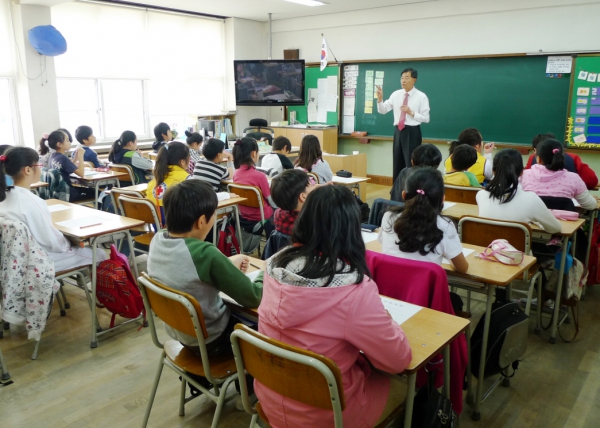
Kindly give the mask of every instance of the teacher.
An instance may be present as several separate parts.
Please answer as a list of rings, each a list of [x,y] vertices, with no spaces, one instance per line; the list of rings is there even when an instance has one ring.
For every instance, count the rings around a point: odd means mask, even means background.
[[[430,119],[430,110],[429,101],[426,95],[414,87],[417,80],[418,72],[412,68],[407,68],[401,72],[401,83],[402,89],[394,91],[389,99],[383,102],[383,92],[381,86],[376,86],[376,93],[378,101],[377,107],[379,114],[386,114],[392,109],[394,113],[394,124],[395,130],[393,144],[393,180],[394,184],[401,170],[411,166],[411,157],[413,150],[422,143],[422,137],[420,123],[428,123]]]

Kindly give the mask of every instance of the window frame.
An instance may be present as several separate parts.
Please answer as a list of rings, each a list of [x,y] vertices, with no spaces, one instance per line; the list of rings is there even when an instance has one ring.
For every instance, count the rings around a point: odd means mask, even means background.
[[[6,80],[8,81],[9,101],[11,116],[11,123],[12,121],[14,139],[13,146],[23,146],[23,138],[20,125],[20,119],[19,114],[17,94],[16,83],[16,79],[11,76],[6,76],[0,75],[0,79]]]

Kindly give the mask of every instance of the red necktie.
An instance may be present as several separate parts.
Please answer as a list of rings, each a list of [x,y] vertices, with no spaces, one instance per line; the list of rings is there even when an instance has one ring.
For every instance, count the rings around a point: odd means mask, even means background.
[[[399,130],[403,130],[405,126],[406,112],[402,111],[401,114],[400,119],[398,124],[398,128]],[[407,93],[406,93],[404,98],[402,106],[407,106],[409,94]]]

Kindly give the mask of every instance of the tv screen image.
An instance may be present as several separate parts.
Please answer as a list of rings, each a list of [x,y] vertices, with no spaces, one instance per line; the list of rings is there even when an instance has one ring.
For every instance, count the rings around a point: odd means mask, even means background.
[[[277,105],[288,106],[305,104],[305,60],[245,60],[243,61],[234,61],[236,93],[236,105]]]

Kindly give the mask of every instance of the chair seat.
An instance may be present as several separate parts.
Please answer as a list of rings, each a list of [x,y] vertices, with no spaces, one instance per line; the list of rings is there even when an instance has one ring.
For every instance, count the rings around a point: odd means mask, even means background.
[[[144,233],[149,232],[149,226],[148,224],[144,224],[146,225],[138,226],[134,227],[129,230],[133,232]]]
[[[56,272],[55,273],[55,277],[66,275],[73,272],[77,272],[85,268],[91,268],[92,265],[90,264],[86,265],[83,265],[67,269],[62,271]]]
[[[147,232],[147,233],[133,237],[134,242],[140,244],[149,246],[151,241],[155,234],[154,232]]]
[[[164,343],[164,348],[167,358],[177,366],[186,372],[205,377],[205,372],[203,367],[201,358],[192,351],[182,345],[179,341],[173,340],[169,340]],[[209,362],[211,373],[213,377],[221,379],[232,375],[237,372],[235,361],[233,355],[228,355],[211,358]]]

